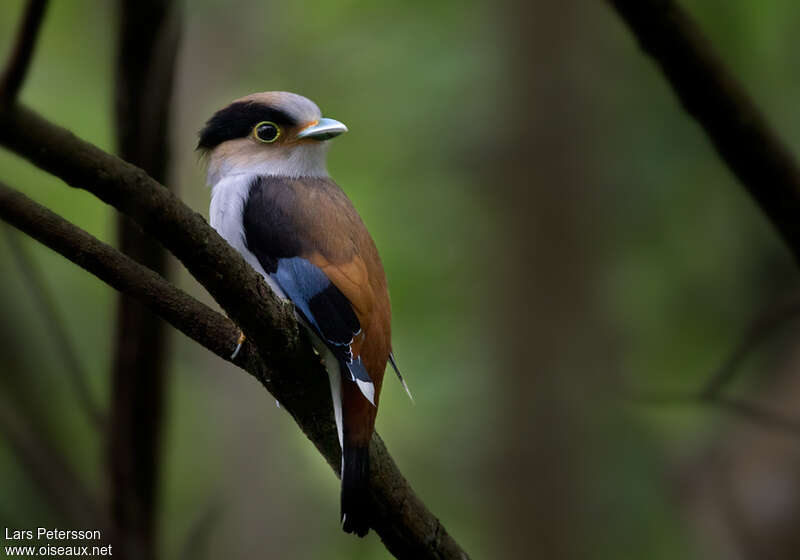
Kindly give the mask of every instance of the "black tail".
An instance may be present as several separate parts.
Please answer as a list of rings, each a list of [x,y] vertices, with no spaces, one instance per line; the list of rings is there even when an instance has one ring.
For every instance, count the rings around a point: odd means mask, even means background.
[[[341,511],[343,530],[348,533],[354,533],[360,537],[365,536],[369,530],[368,489],[369,467],[369,458],[368,447],[350,445],[345,441],[344,450],[341,492]]]

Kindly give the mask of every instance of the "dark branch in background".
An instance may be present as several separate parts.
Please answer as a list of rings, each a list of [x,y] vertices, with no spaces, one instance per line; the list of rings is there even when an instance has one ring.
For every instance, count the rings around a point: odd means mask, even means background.
[[[609,0],[639,40],[641,46],[660,66],[687,111],[701,124],[721,157],[760,206],[784,239],[796,260],[800,261],[800,170],[790,152],[766,122],[763,116],[736,80],[727,70],[697,26],[673,0]]]
[[[783,432],[795,437],[800,437],[800,420],[794,420],[783,416],[754,404],[746,402],[740,399],[733,398],[717,395],[709,397],[702,397],[703,402],[711,404],[729,412],[754,424],[774,430]]]
[[[712,397],[719,394],[730,385],[745,358],[760,344],[767,339],[788,322],[800,316],[800,294],[794,294],[793,296],[763,311],[748,327],[741,340],[718,370],[711,377],[702,391],[703,397]]]
[[[791,436],[800,438],[800,419],[792,419],[753,403],[748,402],[742,399],[716,394],[708,395],[696,393],[692,394],[665,394],[637,396],[633,399],[636,404],[651,406],[710,406],[735,415],[738,419],[743,419],[755,425],[766,429],[784,433]]]
[[[9,59],[5,67],[0,83],[0,104],[13,102],[16,98],[25,78],[31,61],[37,38],[44,16],[48,0],[29,0],[25,10],[15,43]]]
[[[8,443],[29,477],[41,494],[43,499],[51,505],[54,511],[77,527],[106,527],[98,506],[89,491],[77,475],[64,460],[60,452],[28,423],[5,394],[0,394],[0,434]]]
[[[722,394],[723,391],[731,385],[745,360],[757,347],[789,322],[800,317],[800,293],[797,293],[765,309],[749,324],[737,345],[732,349],[719,367],[708,378],[703,387],[697,394],[687,395],[654,395],[637,397],[636,400],[663,404],[667,404],[673,399],[684,402],[688,399],[693,400],[706,398],[710,399]]]
[[[700,123],[721,157],[766,214],[796,259],[800,261],[800,169],[789,150],[778,137],[734,77],[728,71],[698,27],[673,0],[608,0],[637,37],[641,46],[659,65],[687,111]],[[718,406],[756,423],[800,436],[800,423],[742,401],[722,396],[721,392],[731,383],[742,360],[752,349],[800,311],[800,302],[795,298],[761,315],[750,327],[741,341],[718,371],[711,377],[701,393],[694,395],[644,397],[637,401],[664,404],[698,403]]]
[[[167,383],[167,329],[163,321],[138,301],[121,293],[118,302],[114,356],[112,368],[111,422],[108,443],[111,491],[110,507],[118,553],[123,558],[150,560],[157,556],[158,475],[160,466],[165,394]],[[115,90],[116,104],[115,111],[118,152],[121,158],[143,169],[159,182],[166,183],[169,163],[169,111],[179,34],[179,13],[171,0],[121,0],[119,4],[118,25],[119,32]],[[168,276],[167,252],[156,240],[148,236],[127,216],[119,214],[117,218],[118,243],[121,251],[162,276]]]
[[[63,317],[59,312],[55,301],[40,271],[27,252],[15,233],[11,230],[6,230],[6,237],[17,266],[23,276],[27,286],[31,292],[61,356],[64,368],[68,375],[80,407],[86,414],[90,424],[100,431],[104,425],[104,415],[92,395],[88,385],[88,376],[80,360],[72,342]]]
[[[198,512],[194,521],[191,525],[184,540],[183,546],[178,557],[181,560],[200,560],[210,557],[210,542],[216,526],[217,528],[222,511],[222,507],[219,503],[219,499],[213,498],[210,503]]]
[[[105,521],[100,509],[92,495],[54,447],[28,423],[24,422],[23,417],[11,402],[4,396],[0,394],[0,430],[25,468],[26,472],[46,499],[59,514],[76,526],[106,527]],[[13,235],[9,234],[8,239],[19,266],[29,283],[52,331],[70,373],[71,381],[82,406],[93,424],[98,425],[102,421],[102,416],[87,387],[85,373],[70,342],[54,304],[37,270]],[[47,5],[47,0],[30,0],[26,6],[13,48],[0,80],[0,106],[11,105],[15,102],[28,71]],[[0,203],[0,211],[6,212],[5,204]]]
[[[326,374],[306,336],[300,336],[292,308],[280,303],[260,276],[201,217],[141,170],[101,150],[22,107],[0,110],[0,144],[23,156],[39,167],[59,177],[72,187],[84,189],[135,219],[142,229],[161,241],[187,268],[243,330],[268,368],[277,373],[261,380],[291,415],[336,472],[339,468],[340,456]],[[372,525],[392,554],[401,559],[466,559],[467,555],[416,495],[397,467],[379,436],[375,433],[369,449],[372,467],[370,482],[371,498],[374,516]],[[234,348],[234,332],[217,342],[201,342],[223,356]],[[192,315],[183,316],[183,309],[167,308],[171,314],[184,317],[184,324],[196,320]],[[159,300],[158,294],[148,294],[147,299]],[[223,344],[231,345],[223,351],[216,351]],[[242,365],[238,356],[235,363]]]
[[[752,423],[771,429],[782,431],[794,436],[800,436],[800,419],[792,419],[740,399],[724,396],[723,391],[731,385],[747,356],[785,324],[800,316],[800,293],[794,295],[765,310],[751,322],[740,341],[732,350],[720,367],[710,376],[702,390],[696,393],[670,394],[660,393],[645,395],[634,395],[633,400],[639,404],[664,406],[681,405],[711,405],[732,413],[738,414]]]

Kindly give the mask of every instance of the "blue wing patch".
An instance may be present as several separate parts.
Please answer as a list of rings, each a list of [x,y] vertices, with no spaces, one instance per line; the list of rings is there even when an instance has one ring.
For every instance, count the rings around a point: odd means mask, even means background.
[[[301,257],[277,259],[276,271],[270,275],[292,301],[303,316],[323,338],[337,357],[346,365],[353,381],[360,380],[366,382],[372,382],[359,358],[353,359],[350,347],[354,337],[360,332],[360,324],[348,300],[330,281],[320,268]]]
[[[308,249],[294,226],[291,209],[294,202],[294,192],[289,181],[284,178],[258,176],[253,179],[242,217],[246,246],[256,257],[264,270],[280,287],[311,327],[319,334],[336,357],[349,372],[352,380],[358,382],[368,400],[372,401],[370,390],[362,388],[362,384],[373,385],[360,358],[353,359],[350,345],[362,329],[349,301],[327,277],[321,269],[306,259],[298,256]]]

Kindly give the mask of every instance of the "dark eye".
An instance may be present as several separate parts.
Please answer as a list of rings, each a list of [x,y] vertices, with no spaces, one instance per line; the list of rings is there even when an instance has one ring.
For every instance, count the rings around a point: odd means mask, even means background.
[[[270,143],[275,141],[280,135],[280,128],[275,123],[268,121],[262,121],[253,128],[255,138],[264,143]]]

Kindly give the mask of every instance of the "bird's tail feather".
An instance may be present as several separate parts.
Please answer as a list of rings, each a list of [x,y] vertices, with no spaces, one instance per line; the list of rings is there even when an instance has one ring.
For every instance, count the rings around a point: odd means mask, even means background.
[[[393,351],[389,353],[389,361],[397,376],[402,386],[406,392],[413,404],[414,399],[407,384],[406,383],[398,367],[395,356]]]
[[[369,474],[369,454],[367,446],[352,445],[346,442],[343,451],[343,461],[341,493],[341,505],[342,527],[345,532],[352,533],[362,537],[368,533],[369,529],[368,480]]]

